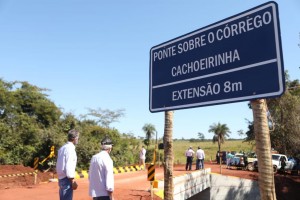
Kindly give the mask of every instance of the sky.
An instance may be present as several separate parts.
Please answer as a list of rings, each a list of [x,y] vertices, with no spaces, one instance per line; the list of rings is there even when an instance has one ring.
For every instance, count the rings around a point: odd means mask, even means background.
[[[164,133],[164,112],[150,113],[149,108],[149,71],[150,49],[154,46],[191,32],[260,5],[268,1],[258,0],[219,0],[201,1],[197,0],[183,1],[175,0],[153,1],[130,0],[126,1],[72,0],[0,0],[0,78],[6,81],[26,81],[41,88],[49,89],[47,93],[49,99],[62,109],[64,113],[70,112],[77,116],[88,113],[88,108],[116,110],[124,109],[125,116],[110,125],[123,133],[129,133],[135,136],[146,136],[141,127],[148,123],[153,124],[157,131],[157,137],[161,138]],[[178,110],[174,112],[173,138],[181,139],[198,138],[198,132],[203,133],[206,139],[211,139],[214,134],[208,132],[210,126],[216,123],[226,124],[230,130],[230,138],[242,138],[238,134],[239,130],[247,131],[247,120],[253,121],[252,111],[248,107],[249,100],[242,102]],[[291,80],[300,79],[300,0],[279,0],[278,4],[284,65],[284,69],[288,70]]]

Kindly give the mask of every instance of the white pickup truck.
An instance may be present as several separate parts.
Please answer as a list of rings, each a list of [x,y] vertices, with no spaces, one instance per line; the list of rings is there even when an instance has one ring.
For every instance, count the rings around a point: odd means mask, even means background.
[[[281,162],[282,164],[281,160],[283,159],[285,160],[285,164],[286,164],[284,168],[285,171],[292,170],[294,166],[294,163],[292,161],[288,161],[288,159],[286,155],[282,154],[272,154],[272,161],[274,173],[276,173],[281,167]],[[254,161],[253,164],[253,168],[254,170],[258,170],[258,161]]]
[[[294,166],[294,163],[290,161],[288,161],[288,159],[286,155],[282,154],[272,154],[272,161],[273,165],[274,173],[278,171],[281,167],[281,162],[282,164],[281,160],[284,159],[285,161],[286,166],[283,168],[286,170],[292,170]]]

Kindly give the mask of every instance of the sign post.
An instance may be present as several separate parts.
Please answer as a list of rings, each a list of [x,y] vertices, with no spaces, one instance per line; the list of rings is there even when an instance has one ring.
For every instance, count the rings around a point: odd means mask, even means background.
[[[151,112],[156,112],[212,105],[228,103],[279,96],[284,92],[285,86],[283,63],[280,34],[278,8],[276,2],[269,2],[259,6],[192,32],[153,47],[150,51],[150,89],[149,108]]]
[[[34,160],[34,169],[35,171],[38,167],[39,161],[39,157],[35,157]]]
[[[148,181],[150,181],[150,187],[151,199],[153,199],[153,181],[155,181],[155,165],[152,163],[151,163],[148,168],[148,173],[147,178],[148,176]]]

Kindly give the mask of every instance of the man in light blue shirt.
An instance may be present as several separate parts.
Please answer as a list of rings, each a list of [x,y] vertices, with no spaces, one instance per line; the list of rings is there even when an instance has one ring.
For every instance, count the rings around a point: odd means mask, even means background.
[[[89,173],[89,195],[93,197],[93,200],[113,200],[114,182],[113,166],[113,162],[109,154],[111,152],[113,144],[111,140],[107,137],[105,137],[101,142],[101,151],[92,157],[90,164]]]
[[[232,152],[228,151],[226,155],[226,168],[229,169],[230,169],[231,163],[232,158],[233,160],[234,155],[230,153]]]
[[[73,190],[76,190],[78,185],[74,179],[75,175],[75,170],[77,162],[77,155],[75,149],[75,145],[79,144],[78,143],[79,136],[79,132],[75,130],[70,130],[68,133],[68,142],[61,147],[58,152],[58,154],[56,166],[56,171],[58,176],[59,186],[59,192],[60,200],[72,200],[73,198]]]

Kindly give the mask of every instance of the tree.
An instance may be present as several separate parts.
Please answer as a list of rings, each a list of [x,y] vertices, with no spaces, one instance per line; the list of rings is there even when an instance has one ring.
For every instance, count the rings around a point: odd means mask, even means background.
[[[267,100],[268,105],[268,109],[273,123],[271,125],[273,130],[270,135],[271,139],[271,143],[272,147],[275,147],[278,151],[282,153],[296,156],[300,155],[300,146],[299,148],[300,139],[300,84],[298,80],[293,81],[287,81],[286,84],[287,88],[284,94],[280,97]]]
[[[285,154],[292,155],[296,157],[300,155],[300,146],[298,145],[300,142],[300,92],[300,85],[299,80],[290,81],[288,73],[286,71],[285,75],[286,81],[286,90],[284,94],[280,97],[275,98],[271,98],[267,100],[267,111],[268,115],[270,132],[271,146],[280,152]],[[246,139],[244,140],[249,142],[254,141],[255,137],[254,130],[254,126],[253,122],[248,120],[248,130],[246,133]],[[251,106],[249,103],[249,109]]]
[[[49,149],[48,145],[53,144],[52,137],[59,131],[55,128],[60,119],[61,113],[60,109],[52,102],[51,102],[43,92],[48,90],[39,88],[26,82],[17,81],[9,83],[1,79],[0,80],[0,157],[0,164],[19,164],[30,165],[35,155],[39,155],[40,157],[47,156],[48,152],[42,149]],[[52,134],[46,134],[50,132]]]
[[[255,141],[254,126],[253,121],[251,121],[247,119],[246,120],[247,124],[248,122],[248,129],[245,134],[246,134],[246,136],[245,141],[247,142],[251,142]]]
[[[173,111],[165,111],[165,123],[164,128],[165,126],[163,142],[164,140],[164,164],[165,162],[164,169],[164,199],[167,200],[173,200],[174,187],[173,178],[173,165],[174,161],[173,150],[173,140],[172,136],[173,132]]]
[[[272,145],[274,147],[280,152],[284,154],[291,154],[289,155],[300,153],[300,149],[299,145],[300,141],[300,131],[299,127],[300,121],[300,117],[299,119],[300,114],[299,109],[298,111],[296,107],[300,105],[300,98],[292,95],[287,91],[281,98],[271,99],[268,101],[268,105],[272,118],[274,122],[273,127],[274,131],[271,133]]]
[[[76,128],[80,133],[80,139],[77,147],[78,165],[78,170],[83,169],[87,169],[91,158],[95,153],[99,152],[99,144],[103,137],[107,135],[111,138],[114,144],[114,150],[110,153],[116,167],[133,164],[138,162],[138,155],[135,153],[138,151],[139,141],[129,134],[120,134],[117,129],[109,128],[110,124],[117,121],[120,117],[124,115],[123,110],[112,111],[99,109],[95,110],[91,109],[89,113],[92,119],[78,119],[71,113],[63,113],[44,93],[48,89],[43,89],[25,82],[16,81],[12,82],[6,82],[0,78],[0,164],[22,164],[26,166],[32,166],[35,157],[38,157],[40,162],[49,155],[51,146],[55,146],[55,155],[61,145],[67,141],[67,132],[71,129]],[[42,166],[40,164],[37,169],[43,169],[48,168],[48,159]]]
[[[110,124],[114,122],[118,122],[120,117],[123,117],[125,114],[125,110],[123,109],[116,110],[114,111],[107,109],[100,109],[102,108],[94,109],[88,108],[88,112],[87,114],[82,116],[84,118],[88,116],[91,116],[97,119],[95,120],[98,124],[103,126],[107,128],[109,128]]]
[[[198,134],[198,138],[202,141],[204,141],[205,137],[203,133],[199,132]]]
[[[144,142],[147,147],[148,150],[148,147],[152,138],[156,132],[155,126],[151,124],[145,124],[142,129],[145,133],[146,138],[145,138]]]
[[[217,123],[219,124],[217,124],[213,123],[215,124],[211,125],[208,131],[214,133],[213,139],[213,143],[217,142],[218,143],[218,147],[219,153],[221,150],[221,143],[222,145],[225,141],[226,137],[230,137],[229,136],[230,131],[226,124]]]
[[[27,82],[23,82],[15,81],[13,86],[17,87],[15,91],[12,92],[18,106],[16,109],[19,113],[25,113],[29,116],[35,119],[38,123],[44,127],[49,127],[59,121],[59,119],[62,113],[58,107],[51,101],[47,99],[47,95],[42,92],[49,90],[47,89],[43,89],[36,86],[32,85]]]
[[[261,199],[275,200],[276,198],[274,178],[271,155],[271,145],[269,127],[267,117],[267,111],[266,104],[264,99],[259,99],[251,101],[251,105],[253,112],[254,123],[254,127],[256,146],[256,151],[258,159],[258,165],[260,177],[259,180],[259,184]]]

